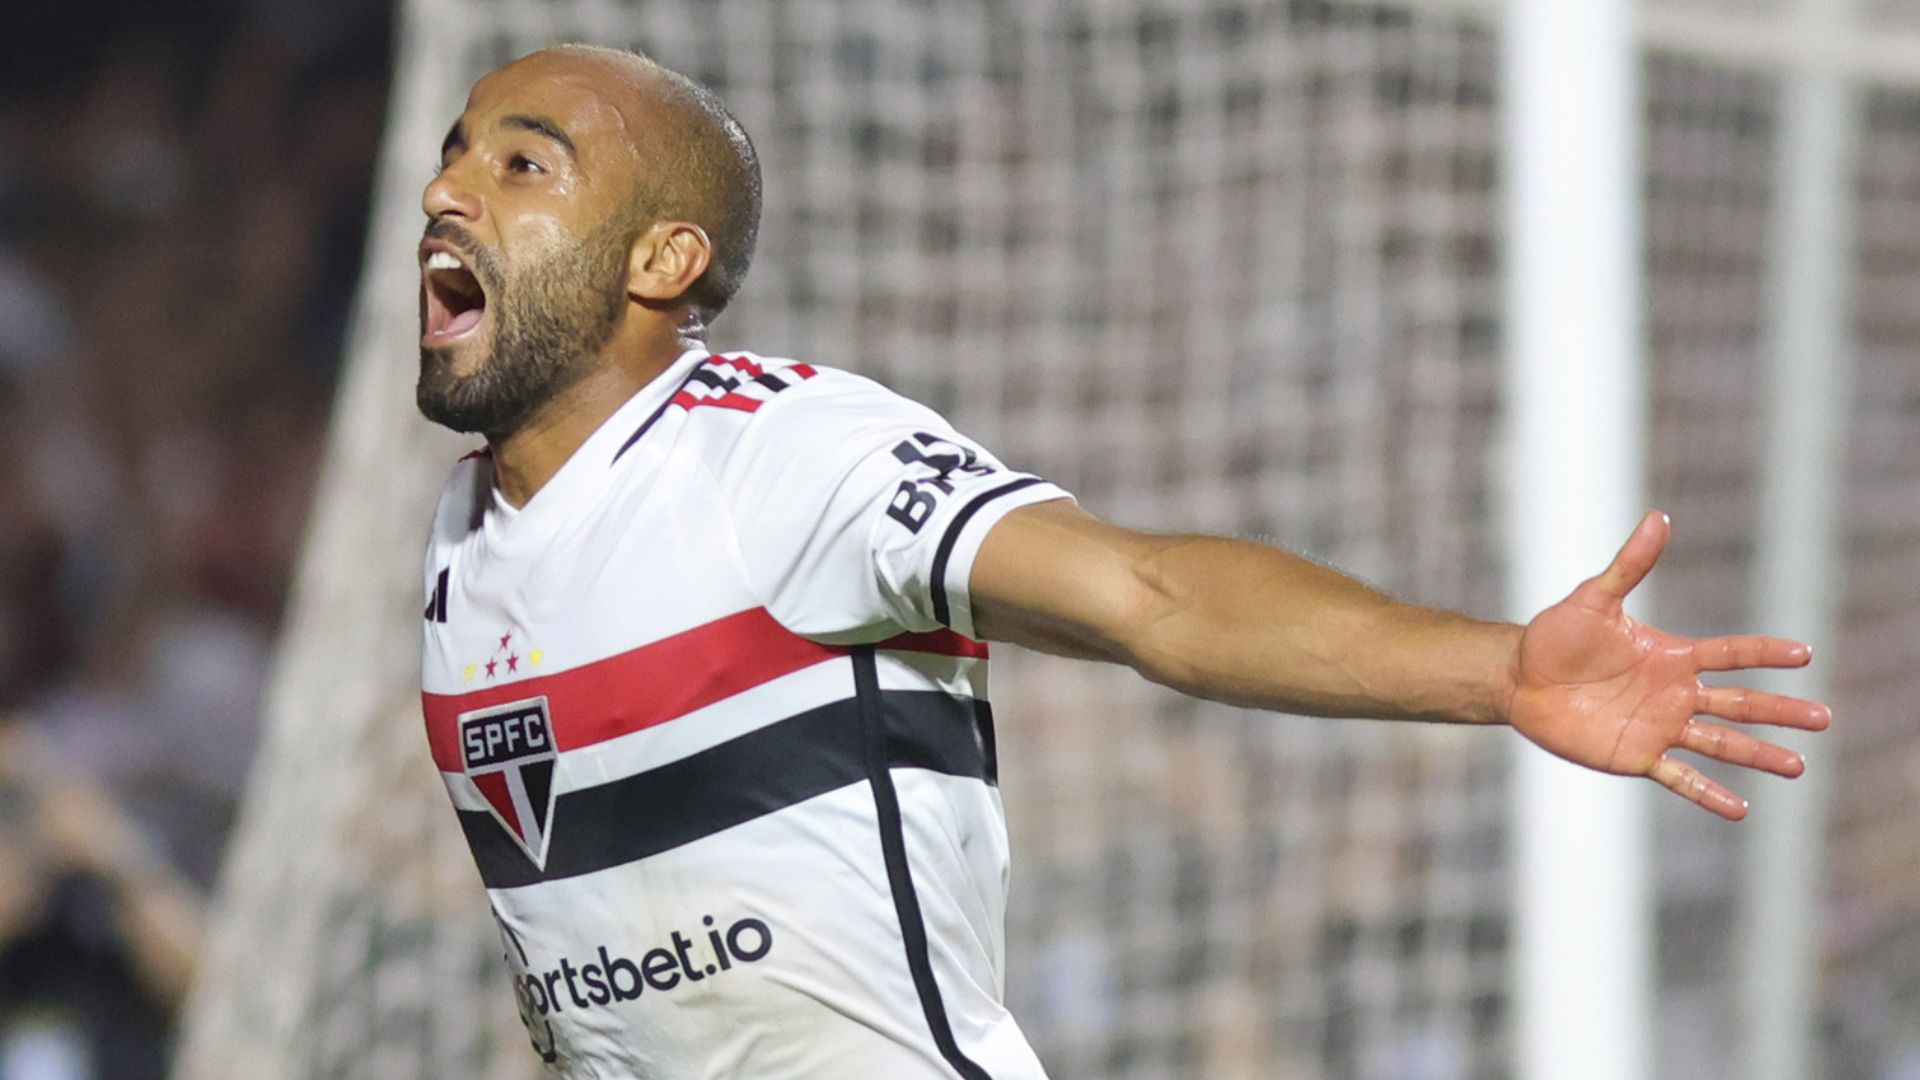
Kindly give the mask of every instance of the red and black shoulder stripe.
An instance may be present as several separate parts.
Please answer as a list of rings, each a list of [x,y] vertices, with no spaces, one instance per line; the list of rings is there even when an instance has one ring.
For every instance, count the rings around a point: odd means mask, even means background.
[[[669,402],[669,406],[690,410],[703,407],[725,408],[750,413],[755,411],[778,394],[815,376],[818,372],[810,365],[798,363],[784,366],[768,367],[749,357],[716,355],[695,369]]]
[[[701,408],[716,408],[751,414],[781,393],[817,376],[818,370],[805,363],[767,365],[747,355],[716,355],[701,363],[690,372],[667,402],[646,419],[615,453],[613,460],[617,461],[667,413],[675,409],[687,412]]]

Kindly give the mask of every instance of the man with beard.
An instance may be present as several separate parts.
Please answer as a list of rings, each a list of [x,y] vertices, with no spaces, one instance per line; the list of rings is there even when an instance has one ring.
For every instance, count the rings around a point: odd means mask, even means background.
[[[1679,750],[1791,777],[1804,768],[1797,754],[1698,716],[1817,729],[1830,721],[1821,704],[1700,683],[1701,671],[1805,665],[1808,648],[1776,637],[1680,638],[1630,619],[1621,602],[1652,567],[1669,533],[1664,515],[1647,514],[1608,568],[1521,628],[1400,603],[1316,564],[1246,540],[1137,533],[1098,521],[1044,480],[1012,471],[931,412],[855,375],[798,362],[708,351],[704,334],[744,278],[757,226],[761,178],[749,139],[712,93],[633,54],[574,46],[534,53],[476,83],[424,197],[421,411],[488,444],[457,467],[436,514],[427,558],[423,695],[429,740],[488,890],[523,1016],[542,1058],[567,1077],[1038,1078],[1042,1069],[1001,1001],[1007,852],[985,688],[986,639],[1130,665],[1152,680],[1213,700],[1295,713],[1510,725],[1552,752],[1590,768],[1651,779],[1727,819],[1744,815],[1743,801],[1674,755]]]

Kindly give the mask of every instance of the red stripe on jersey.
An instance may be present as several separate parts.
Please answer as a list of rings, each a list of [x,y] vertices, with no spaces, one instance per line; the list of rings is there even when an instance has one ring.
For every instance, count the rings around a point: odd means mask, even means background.
[[[743,357],[715,356],[712,363],[728,365],[752,377],[756,377],[764,373],[764,367]]]
[[[811,379],[817,374],[817,370],[810,365],[802,363],[797,363],[789,366],[786,370],[791,371],[798,375],[802,380]]]
[[[690,410],[697,407],[708,406],[727,408],[750,413],[755,411],[765,402],[733,392],[714,398],[699,398],[684,390],[675,394],[671,400],[671,404]]]
[[[736,613],[621,654],[550,675],[529,678],[456,695],[422,693],[427,732],[435,763],[443,772],[465,771],[459,744],[459,716],[468,711],[546,695],[555,744],[562,751],[573,750],[663,723],[788,674],[846,654],[848,649],[819,644],[788,631],[763,608]]]
[[[876,649],[929,653],[959,657],[986,659],[989,652],[987,643],[971,639],[944,627],[930,632],[902,634],[876,643]]]

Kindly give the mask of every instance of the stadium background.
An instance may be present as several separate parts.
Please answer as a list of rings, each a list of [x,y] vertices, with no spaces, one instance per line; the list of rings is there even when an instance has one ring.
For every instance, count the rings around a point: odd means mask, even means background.
[[[417,548],[426,505],[462,441],[428,429],[410,407],[418,190],[472,76],[552,39],[637,45],[721,90],[758,141],[769,182],[755,272],[716,342],[849,366],[930,402],[1010,461],[1053,477],[1116,521],[1258,535],[1329,561],[1412,600],[1501,612],[1502,93],[1495,4],[1073,0],[1038,3],[530,0],[128,5],[10,3],[0,107],[0,486],[12,511],[0,534],[0,676],[10,717],[0,758],[0,1077],[177,1076],[527,1077],[531,1066],[467,858],[421,748],[415,702]],[[1505,735],[1259,716],[1180,700],[1120,673],[1010,654],[996,668],[1005,785],[1016,860],[1008,994],[1057,1077],[1508,1076],[1512,1037],[1509,752]],[[1920,84],[1920,3],[1861,0],[1851,49],[1829,58],[1860,80],[1849,283],[1855,390],[1848,426],[1842,634],[1824,657],[1842,723],[1811,759],[1836,777],[1827,836],[1818,1029],[1827,1076],[1920,1075],[1920,739],[1909,720],[1920,656]],[[1650,493],[1677,523],[1652,615],[1686,633],[1749,628],[1781,85],[1798,61],[1781,2],[1661,0],[1644,6],[1641,93]],[[1655,817],[1659,1076],[1702,1080],[1734,1072],[1741,834],[1664,800]],[[230,834],[221,899],[208,900]]]

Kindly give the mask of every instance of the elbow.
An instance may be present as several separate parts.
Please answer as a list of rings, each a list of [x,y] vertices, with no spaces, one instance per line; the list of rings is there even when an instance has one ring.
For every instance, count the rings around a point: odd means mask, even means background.
[[[1128,650],[1124,662],[1149,682],[1185,693],[1194,693],[1202,684],[1204,672],[1203,667],[1177,648],[1162,635],[1149,638]]]
[[[1134,560],[1123,597],[1118,599],[1117,631],[1112,637],[1119,659],[1149,681],[1178,690],[1193,686],[1201,675],[1200,658],[1194,655],[1187,631],[1189,600],[1167,569],[1164,548],[1157,548]]]

